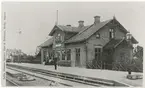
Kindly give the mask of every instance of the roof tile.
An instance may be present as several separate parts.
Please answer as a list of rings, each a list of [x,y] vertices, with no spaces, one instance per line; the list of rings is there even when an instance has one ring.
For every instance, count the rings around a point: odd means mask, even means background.
[[[68,43],[75,42],[84,40],[88,38],[94,33],[104,26],[105,25],[113,19],[108,20],[103,22],[97,23],[99,24],[89,26],[83,30],[81,31],[77,34],[65,42]]]
[[[57,27],[59,27],[62,31],[69,32],[78,32],[86,28],[87,27],[89,26],[85,26],[81,28],[79,27],[66,26],[62,25],[57,25]]]
[[[109,49],[113,48],[123,40],[121,39],[113,39],[109,41],[104,47],[104,49]]]
[[[49,39],[40,45],[38,46],[41,47],[45,47],[49,46],[53,44],[53,38],[49,38]]]

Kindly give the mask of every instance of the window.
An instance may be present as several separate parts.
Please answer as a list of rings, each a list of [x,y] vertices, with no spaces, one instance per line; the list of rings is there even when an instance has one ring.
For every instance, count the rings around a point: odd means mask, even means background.
[[[71,60],[71,49],[68,49],[67,52],[67,60]]]
[[[76,48],[76,58],[79,59],[80,59],[80,48]]]
[[[132,38],[132,35],[129,33],[126,34],[126,39],[129,40]]]
[[[61,38],[61,34],[60,36],[59,32],[55,38],[55,43],[57,44],[61,43],[62,39]]]
[[[76,48],[76,54],[79,54],[80,56],[80,48]]]
[[[100,34],[98,32],[96,35],[96,38],[100,38]]]
[[[63,52],[62,56],[62,60],[65,60],[65,54]]]
[[[49,56],[48,54],[50,60],[51,58],[52,60],[53,54],[52,56],[52,52],[49,52]]]
[[[45,62],[47,59],[47,51],[45,49],[43,52],[43,58]]]
[[[64,50],[62,50],[62,60],[65,60],[66,51]]]
[[[109,37],[110,39],[114,38],[115,34],[114,36],[114,29],[109,29]]]

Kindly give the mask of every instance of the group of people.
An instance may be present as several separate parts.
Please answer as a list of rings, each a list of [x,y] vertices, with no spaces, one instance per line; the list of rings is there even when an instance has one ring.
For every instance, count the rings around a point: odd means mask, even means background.
[[[50,64],[54,64],[55,70],[57,70],[57,62],[59,58],[59,55],[57,53],[53,55],[51,59],[46,59],[48,60],[44,59],[43,63],[44,65],[48,64],[52,65]]]

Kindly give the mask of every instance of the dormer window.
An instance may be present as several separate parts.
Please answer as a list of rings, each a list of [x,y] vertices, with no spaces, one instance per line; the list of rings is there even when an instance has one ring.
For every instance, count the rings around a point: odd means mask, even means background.
[[[115,37],[114,33],[114,29],[109,29],[109,38],[111,39]]]
[[[132,36],[130,33],[127,33],[126,35],[126,39],[129,40],[131,40]]]

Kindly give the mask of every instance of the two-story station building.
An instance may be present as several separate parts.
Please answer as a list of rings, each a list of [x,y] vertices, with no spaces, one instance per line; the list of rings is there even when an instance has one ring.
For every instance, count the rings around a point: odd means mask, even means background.
[[[64,25],[55,25],[49,34],[52,37],[46,41],[38,47],[41,47],[41,62],[47,61],[50,59],[52,59],[53,53],[54,52],[58,54],[59,54],[59,58],[58,63],[60,65],[76,67],[83,67],[112,69],[117,69],[122,66],[124,66],[130,62],[132,58],[133,50],[133,44],[138,44],[137,40],[133,37],[131,37],[131,35],[119,22],[115,17],[111,19],[101,22],[100,20],[100,16],[95,16],[94,19],[94,23],[90,25],[85,26],[83,21],[78,21],[78,27],[74,27],[70,25],[62,26]]]

